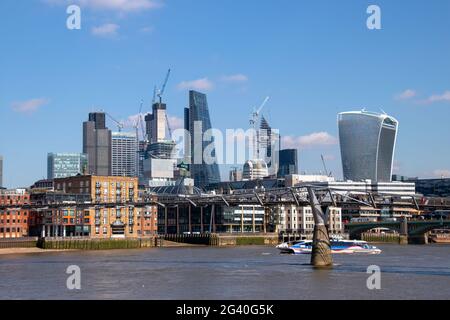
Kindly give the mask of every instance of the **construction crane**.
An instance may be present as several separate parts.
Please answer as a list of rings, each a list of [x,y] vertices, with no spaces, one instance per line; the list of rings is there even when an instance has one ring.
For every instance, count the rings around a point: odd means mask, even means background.
[[[271,97],[266,97],[264,101],[258,109],[254,108],[253,112],[250,119],[250,124],[254,131],[252,132],[256,135],[255,136],[253,140],[254,159],[259,159],[259,155],[260,151],[259,149],[260,141],[258,126],[261,111],[265,106],[269,100],[270,98]]]
[[[108,113],[105,114],[112,120],[112,121],[116,123],[118,127],[118,130],[120,133],[125,126],[123,122],[120,122],[117,120],[112,116]]]
[[[160,89],[158,91],[156,87],[155,87],[152,105],[156,102],[156,98],[158,98],[159,102],[159,104],[162,104],[162,98],[165,92],[166,87],[170,77],[171,71],[171,69],[168,69],[165,79]],[[168,130],[169,134],[169,138],[172,139],[172,132],[168,116],[166,111],[165,116],[166,123]]]
[[[142,135],[144,142],[147,142],[146,132],[144,126],[143,118],[142,115],[142,111],[144,102],[142,99],[141,101],[138,116],[134,125],[134,127],[136,131],[136,137],[139,138],[139,126],[140,126],[142,131]]]
[[[171,72],[171,69],[169,69],[166,75],[166,77],[160,90],[158,91],[157,96],[159,98],[159,102],[161,105],[162,101],[162,98],[164,94]]]
[[[322,154],[321,156],[322,162],[325,172],[325,174],[329,177],[333,176],[332,175],[332,172],[329,172],[327,169],[324,156]]]

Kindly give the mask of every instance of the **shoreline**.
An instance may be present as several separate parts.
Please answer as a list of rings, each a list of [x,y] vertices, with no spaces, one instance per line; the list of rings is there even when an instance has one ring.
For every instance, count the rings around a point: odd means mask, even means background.
[[[8,255],[25,254],[43,253],[62,252],[67,252],[76,251],[78,250],[67,250],[47,249],[36,248],[38,247],[33,247],[31,248],[4,248],[0,249],[0,256]]]

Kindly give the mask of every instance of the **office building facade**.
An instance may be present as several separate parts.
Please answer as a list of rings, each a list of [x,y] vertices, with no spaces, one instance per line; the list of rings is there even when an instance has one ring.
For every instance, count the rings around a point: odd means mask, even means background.
[[[83,174],[87,169],[88,160],[86,154],[74,153],[49,153],[47,157],[47,179],[63,178],[75,176],[79,174]]]
[[[380,114],[364,111],[346,112],[338,114],[338,125],[344,180],[358,181],[369,180],[381,182],[391,182],[395,148],[398,129],[398,121],[392,117],[385,114]]]
[[[136,133],[120,132],[112,132],[112,176],[116,176],[137,177],[139,172],[139,160],[138,139]]]
[[[195,185],[199,187],[203,187],[209,184],[220,182],[220,175],[219,168],[217,161],[212,164],[206,163],[203,157],[204,150],[207,148],[211,151],[210,154],[213,158],[216,156],[214,137],[209,141],[204,141],[204,133],[212,128],[207,100],[207,96],[205,94],[194,91],[189,91],[189,108],[185,108],[185,129],[190,133],[190,137],[186,141],[185,151],[186,157],[186,162],[189,164],[191,177],[195,180]]]
[[[83,153],[88,155],[88,173],[91,174],[101,176],[111,176],[112,172],[112,138],[111,131],[106,126],[106,114],[102,112],[89,113],[89,121],[83,122]]]
[[[298,150],[296,149],[284,149],[286,150],[281,150],[279,153],[279,163],[278,176],[279,178],[283,178],[288,175],[294,175],[298,174],[298,170],[299,166],[298,161]]]

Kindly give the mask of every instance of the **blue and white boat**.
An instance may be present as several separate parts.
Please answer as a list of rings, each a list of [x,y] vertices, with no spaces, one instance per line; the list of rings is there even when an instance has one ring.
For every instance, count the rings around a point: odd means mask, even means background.
[[[381,254],[382,251],[378,248],[374,246],[370,245],[366,241],[352,240],[331,240],[331,250],[333,254],[359,254],[357,253],[366,254]],[[290,254],[311,254],[313,241],[311,240],[304,240],[287,243],[283,243],[277,246],[281,253]]]

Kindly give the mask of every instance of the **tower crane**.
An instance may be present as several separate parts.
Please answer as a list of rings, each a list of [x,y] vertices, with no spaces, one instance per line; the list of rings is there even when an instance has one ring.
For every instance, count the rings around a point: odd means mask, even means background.
[[[116,123],[118,127],[118,130],[120,133],[125,126],[123,122],[120,122],[113,117],[113,116],[108,113],[105,114],[112,120],[112,121]]]
[[[327,169],[325,159],[323,155],[321,155],[322,162],[325,172],[325,174],[329,177],[333,176],[332,175],[332,172],[329,172]]]
[[[259,159],[260,153],[259,147],[260,145],[260,140],[258,127],[257,127],[259,122],[260,114],[262,110],[270,99],[270,97],[266,97],[262,104],[261,105],[258,109],[254,108],[253,112],[250,119],[250,124],[254,131],[255,136],[253,140],[253,144],[254,156],[255,159]]]
[[[165,92],[166,87],[170,77],[171,71],[171,69],[168,69],[165,79],[160,89],[158,91],[155,86],[155,88],[153,100],[152,105],[155,103],[156,99],[157,97],[159,101],[159,104],[162,104],[162,98]],[[170,140],[172,137],[172,132],[168,116],[166,111],[165,116],[166,123],[169,133]]]

